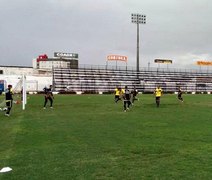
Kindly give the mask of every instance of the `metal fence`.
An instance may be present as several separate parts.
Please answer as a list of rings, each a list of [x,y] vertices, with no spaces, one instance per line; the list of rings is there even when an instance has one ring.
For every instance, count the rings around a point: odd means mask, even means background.
[[[152,67],[139,67],[140,71],[150,71],[165,72],[188,73],[197,73],[212,74],[212,70],[207,68],[208,69],[201,69],[203,68],[195,69],[177,68],[172,68]],[[132,66],[120,66],[102,65],[97,65],[83,64],[79,64],[78,68],[83,69],[91,69],[108,70],[131,71],[136,71],[136,67]]]

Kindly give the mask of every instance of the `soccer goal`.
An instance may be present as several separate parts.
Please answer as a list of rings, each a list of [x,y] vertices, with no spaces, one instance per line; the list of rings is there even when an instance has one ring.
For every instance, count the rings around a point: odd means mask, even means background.
[[[17,82],[15,86],[14,87],[13,89],[12,87],[13,97],[13,103],[17,104],[21,104],[22,102],[22,108],[24,111],[27,103],[27,99],[26,84],[26,76],[24,75],[18,77],[18,81],[15,82]],[[8,108],[5,107],[6,103],[5,98],[1,98],[0,103],[0,110],[4,110]],[[5,86],[6,88],[6,85]],[[4,95],[4,92],[3,93]]]
[[[13,88],[14,98],[14,103],[18,104],[22,103],[22,108],[24,111],[27,103],[27,99],[26,84],[26,77],[25,75],[21,75],[23,76],[19,77],[19,80],[15,87]]]

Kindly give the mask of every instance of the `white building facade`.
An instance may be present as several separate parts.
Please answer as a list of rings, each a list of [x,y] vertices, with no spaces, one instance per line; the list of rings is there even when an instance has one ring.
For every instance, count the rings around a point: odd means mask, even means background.
[[[69,53],[55,52],[53,58],[48,58],[48,56],[46,54],[42,55],[35,59],[33,59],[33,68],[36,69],[50,69],[50,70],[54,68],[78,68],[78,54],[74,53]]]

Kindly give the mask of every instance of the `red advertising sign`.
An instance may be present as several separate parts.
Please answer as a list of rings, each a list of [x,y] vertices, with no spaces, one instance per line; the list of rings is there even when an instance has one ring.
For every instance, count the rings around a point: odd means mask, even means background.
[[[37,62],[42,61],[46,61],[48,58],[49,57],[45,54],[41,55],[39,55],[37,59]]]
[[[127,56],[115,55],[108,55],[107,58],[108,61],[122,61],[127,62],[128,58]]]

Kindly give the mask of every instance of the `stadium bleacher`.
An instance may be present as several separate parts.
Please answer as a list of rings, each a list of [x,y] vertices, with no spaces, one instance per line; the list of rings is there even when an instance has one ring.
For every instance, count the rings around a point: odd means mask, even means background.
[[[65,92],[70,92],[97,93],[101,92],[104,93],[113,92],[116,86],[118,86],[122,88],[127,85],[131,90],[135,86],[138,91],[146,93],[153,92],[156,86],[161,86],[164,92],[176,92],[179,85],[183,90],[183,91],[188,93],[193,92],[212,92],[212,73],[208,72],[194,71],[177,71],[158,69],[152,69],[150,70],[146,69],[142,69],[138,74],[135,70],[99,68],[92,67],[92,68],[80,67],[76,69],[55,68],[53,71],[53,80],[54,86],[56,91]]]

